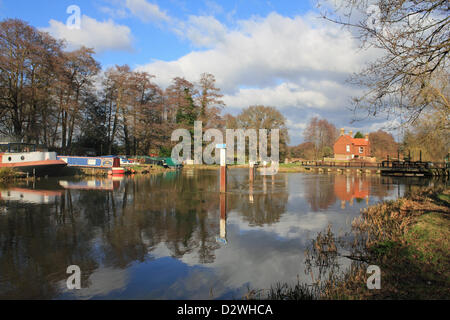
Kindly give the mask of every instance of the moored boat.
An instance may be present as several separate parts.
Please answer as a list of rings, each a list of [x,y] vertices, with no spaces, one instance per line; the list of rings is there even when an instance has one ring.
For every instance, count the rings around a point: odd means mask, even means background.
[[[59,156],[56,158],[66,163],[70,167],[91,168],[110,169],[114,167],[120,167],[120,158],[113,156],[88,157],[77,156]]]
[[[20,143],[0,142],[0,168],[10,168],[20,172],[36,175],[49,175],[56,174],[59,170],[67,165],[64,161],[58,160],[55,152],[40,151],[36,151],[36,145],[24,143]]]

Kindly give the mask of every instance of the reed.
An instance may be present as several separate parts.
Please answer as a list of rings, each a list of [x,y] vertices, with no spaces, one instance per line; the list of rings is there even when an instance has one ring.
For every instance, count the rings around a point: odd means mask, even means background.
[[[295,285],[277,284],[269,290],[249,291],[249,296],[253,298],[282,300],[337,299],[363,300],[372,299],[382,300],[387,299],[450,299],[450,189],[441,187],[412,192],[398,201],[387,201],[363,210],[360,216],[352,222],[352,233],[339,237],[333,234],[330,227],[315,238],[305,253],[305,273],[311,275],[313,285],[307,285],[299,282]],[[367,269],[369,265],[377,265],[381,270],[381,290],[371,290],[367,289]],[[344,270],[340,269],[339,259],[349,259],[353,262]]]

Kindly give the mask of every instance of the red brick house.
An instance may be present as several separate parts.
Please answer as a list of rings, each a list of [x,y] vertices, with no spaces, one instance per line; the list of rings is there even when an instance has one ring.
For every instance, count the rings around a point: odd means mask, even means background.
[[[367,160],[371,160],[371,156],[370,143],[368,134],[365,135],[365,138],[353,138],[351,130],[348,134],[345,134],[345,130],[341,128],[341,133],[334,145],[334,156],[335,160],[349,160],[356,159]]]

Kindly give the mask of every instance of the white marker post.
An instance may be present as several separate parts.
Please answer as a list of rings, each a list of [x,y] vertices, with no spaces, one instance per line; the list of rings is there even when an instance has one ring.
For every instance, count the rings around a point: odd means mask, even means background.
[[[220,192],[222,193],[226,193],[227,189],[227,175],[226,154],[226,144],[218,144],[215,148],[220,150]]]

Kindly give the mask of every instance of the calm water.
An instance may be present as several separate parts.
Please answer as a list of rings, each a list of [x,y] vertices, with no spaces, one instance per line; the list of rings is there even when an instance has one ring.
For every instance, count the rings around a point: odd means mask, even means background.
[[[230,299],[239,298],[248,291],[248,286],[255,288],[268,288],[277,282],[295,282],[297,278],[307,281],[308,277],[304,273],[304,251],[316,234],[331,224],[336,233],[349,231],[351,221],[359,214],[360,209],[383,200],[396,198],[411,189],[436,183],[428,180],[401,179],[373,176],[297,173],[279,174],[273,178],[258,176],[252,186],[248,181],[248,170],[229,170],[229,191],[225,198],[220,199],[218,171],[195,171],[186,169],[181,173],[172,172],[159,175],[134,177],[121,180],[85,180],[49,179],[32,183],[0,187],[0,299],[17,298],[64,299]],[[82,272],[82,290],[69,291],[66,286],[66,270],[69,265],[79,265]]]

